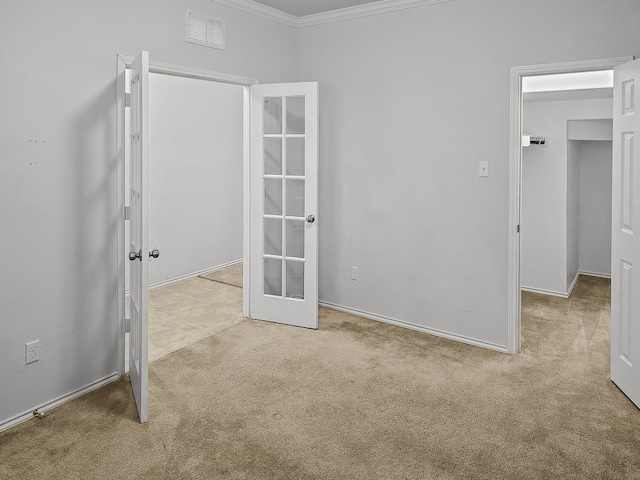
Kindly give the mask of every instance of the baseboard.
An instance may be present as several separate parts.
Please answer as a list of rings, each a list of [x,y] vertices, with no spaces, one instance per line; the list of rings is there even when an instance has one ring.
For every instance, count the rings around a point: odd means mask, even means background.
[[[43,413],[92,391],[116,380],[120,377],[117,372],[111,374],[88,385],[43,404],[35,408],[4,421],[0,422],[0,432],[15,426],[30,419],[34,418],[34,412]]]
[[[595,277],[602,278],[611,279],[611,275],[609,274],[605,274],[601,273],[584,271],[580,271],[579,274],[582,275]]]
[[[203,275],[225,268],[235,265],[239,263],[242,263],[243,259],[239,259],[230,262],[213,267],[208,268],[200,271],[191,273],[178,277],[153,284],[149,286],[149,290],[154,290],[169,286],[178,283]]]
[[[533,287],[521,286],[521,290],[524,291],[548,295],[564,298],[568,298],[569,294],[567,293],[554,291],[552,290],[541,289]]]
[[[569,287],[567,294],[567,298],[569,298],[571,295],[575,286],[576,285],[580,275],[580,271],[578,271],[574,277],[574,278],[570,286]]]
[[[563,298],[569,298],[571,295],[580,275],[590,276],[610,279],[612,275],[584,271],[580,270],[576,275],[572,283],[569,288],[568,293],[560,292],[532,287],[521,286],[521,290],[536,293],[560,297]]]
[[[417,325],[407,322],[388,317],[375,314],[339,305],[321,301],[318,305],[331,309],[382,322],[428,334],[471,345],[485,348],[503,353],[508,353],[508,347],[478,340],[464,336],[450,333]]]

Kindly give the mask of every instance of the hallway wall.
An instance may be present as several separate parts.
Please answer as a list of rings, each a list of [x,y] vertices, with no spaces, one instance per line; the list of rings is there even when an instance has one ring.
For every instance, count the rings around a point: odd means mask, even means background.
[[[149,285],[162,284],[218,266],[242,259],[243,206],[243,149],[242,138],[243,86],[152,73],[150,80],[150,248],[160,250],[160,258],[149,263]]]
[[[525,133],[545,137],[546,145],[525,147],[522,154],[521,245],[521,286],[525,288],[562,295],[567,295],[579,268],[579,215],[578,160],[572,153],[568,140],[568,121],[580,119],[597,119],[612,118],[612,98],[569,100],[525,101],[523,111],[523,128]]]

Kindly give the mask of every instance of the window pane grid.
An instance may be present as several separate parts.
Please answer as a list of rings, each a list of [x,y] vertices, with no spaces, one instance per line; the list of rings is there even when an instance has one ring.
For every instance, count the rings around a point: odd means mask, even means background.
[[[305,181],[305,123],[304,119],[305,97],[270,97],[264,99],[263,151],[263,229],[264,294],[289,300],[304,301],[304,247],[305,225],[304,211]]]

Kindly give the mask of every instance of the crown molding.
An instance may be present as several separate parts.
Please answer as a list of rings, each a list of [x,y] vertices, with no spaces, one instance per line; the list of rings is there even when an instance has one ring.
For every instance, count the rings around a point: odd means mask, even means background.
[[[452,0],[381,0],[371,3],[315,14],[298,17],[261,4],[252,0],[211,0],[213,1],[234,8],[280,23],[297,28],[301,28],[341,21],[399,10],[447,2]]]
[[[355,6],[327,12],[298,17],[298,27],[302,28],[317,25],[341,21],[399,10],[446,2],[451,0],[381,0],[376,2]]]
[[[296,28],[299,26],[299,17],[294,16],[251,0],[211,0],[213,1],[251,14]]]

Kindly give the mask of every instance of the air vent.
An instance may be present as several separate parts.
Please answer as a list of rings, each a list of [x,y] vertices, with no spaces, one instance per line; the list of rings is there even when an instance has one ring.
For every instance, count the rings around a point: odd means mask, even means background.
[[[186,41],[190,43],[221,49],[225,49],[225,21],[208,16],[188,9],[186,11]]]

